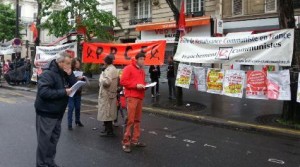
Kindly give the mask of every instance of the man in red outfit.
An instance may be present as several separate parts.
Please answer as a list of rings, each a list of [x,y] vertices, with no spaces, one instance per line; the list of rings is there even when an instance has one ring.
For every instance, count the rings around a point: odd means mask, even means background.
[[[145,73],[143,68],[145,59],[145,54],[140,53],[134,57],[136,58],[132,60],[132,64],[129,65],[124,68],[122,76],[120,81],[121,85],[125,87],[125,95],[127,102],[128,118],[125,132],[124,137],[122,143],[122,147],[123,151],[128,153],[131,152],[131,146],[142,147],[147,146],[139,141],[140,133],[140,124],[142,113],[142,105],[144,97],[145,91]],[[133,136],[131,136],[131,130],[133,126]]]

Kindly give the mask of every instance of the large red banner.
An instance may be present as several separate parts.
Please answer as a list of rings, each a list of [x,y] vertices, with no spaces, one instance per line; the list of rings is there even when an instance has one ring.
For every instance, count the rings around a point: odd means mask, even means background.
[[[145,59],[145,65],[162,65],[164,62],[165,51],[166,45],[166,41],[155,41],[153,42],[130,43],[123,44],[107,43],[84,43],[83,46],[83,62],[86,63],[103,63],[105,57],[110,55],[114,57],[115,58],[114,63],[115,64],[123,65],[130,64],[132,58],[133,58],[138,54],[144,54],[146,58]]]

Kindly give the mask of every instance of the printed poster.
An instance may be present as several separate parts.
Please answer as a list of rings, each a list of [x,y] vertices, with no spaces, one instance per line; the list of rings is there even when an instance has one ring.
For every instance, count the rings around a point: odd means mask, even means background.
[[[248,71],[247,74],[247,81],[246,94],[246,98],[253,99],[267,99],[267,73],[264,71]]]
[[[207,92],[217,94],[222,94],[223,84],[224,74],[224,70],[220,69],[217,69],[209,68],[207,72],[207,82],[206,80],[207,86]]]
[[[282,100],[291,100],[290,80],[290,75],[289,70],[281,70],[283,71],[275,72],[268,72],[267,75],[267,95],[269,99]]]
[[[180,63],[178,67],[178,70],[176,78],[176,82],[175,84],[176,86],[184,88],[189,89],[190,83],[191,82],[192,70],[193,69],[191,65],[188,65]]]
[[[243,96],[243,92],[245,76],[245,72],[240,70],[227,70],[225,73],[224,81],[223,86],[223,94],[227,96],[242,98]]]
[[[202,67],[193,67],[194,75],[194,83],[196,90],[204,92],[206,92],[207,88],[206,87],[206,69]]]

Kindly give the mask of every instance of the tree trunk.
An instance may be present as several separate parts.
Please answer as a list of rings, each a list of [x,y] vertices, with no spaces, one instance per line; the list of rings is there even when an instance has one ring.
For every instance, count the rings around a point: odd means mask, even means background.
[[[296,51],[297,45],[294,40],[294,49],[293,53],[292,66],[290,69],[291,89],[291,101],[284,101],[283,107],[282,118],[287,121],[299,121],[300,119],[300,114],[298,114],[300,108],[300,104],[296,102],[297,98],[297,88],[299,69],[299,56],[300,54],[295,54],[297,53]],[[291,0],[278,0],[278,5],[279,23],[280,29],[293,28],[295,28],[295,21],[294,16],[293,1]],[[295,32],[295,40],[300,38],[299,37],[299,33]]]
[[[179,15],[179,11],[175,5],[173,0],[166,0],[167,3],[172,11],[174,15],[174,18],[176,22],[176,25],[178,25]],[[177,98],[176,96],[176,102],[178,106],[181,106],[183,103],[183,95],[182,88],[180,87],[176,87],[176,92],[177,90],[176,94]],[[174,55],[176,53],[179,39],[180,35],[180,31],[177,29],[175,37],[175,41],[173,51]],[[176,78],[177,74],[179,62],[175,61],[177,62],[174,62],[175,67],[174,74],[175,72],[175,76]]]

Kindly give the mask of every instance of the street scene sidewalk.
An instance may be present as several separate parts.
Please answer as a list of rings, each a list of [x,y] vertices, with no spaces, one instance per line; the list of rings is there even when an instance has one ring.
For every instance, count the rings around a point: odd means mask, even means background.
[[[168,85],[165,79],[161,79],[160,86],[160,96],[152,98],[150,89],[146,91],[144,103],[144,111],[171,117],[174,118],[197,122],[243,129],[248,130],[253,130],[288,135],[300,135],[300,130],[295,129],[292,127],[287,127],[280,124],[277,121],[280,117],[283,101],[257,100],[243,98],[241,99],[195,91],[192,84],[190,89],[183,89],[183,106],[176,106],[176,100],[172,100],[168,99]],[[82,100],[93,105],[98,105],[98,81],[99,75],[95,75],[90,80],[90,85],[84,88]],[[5,82],[2,82],[2,87],[13,89],[36,92],[36,85],[20,86],[13,86],[9,85]]]

